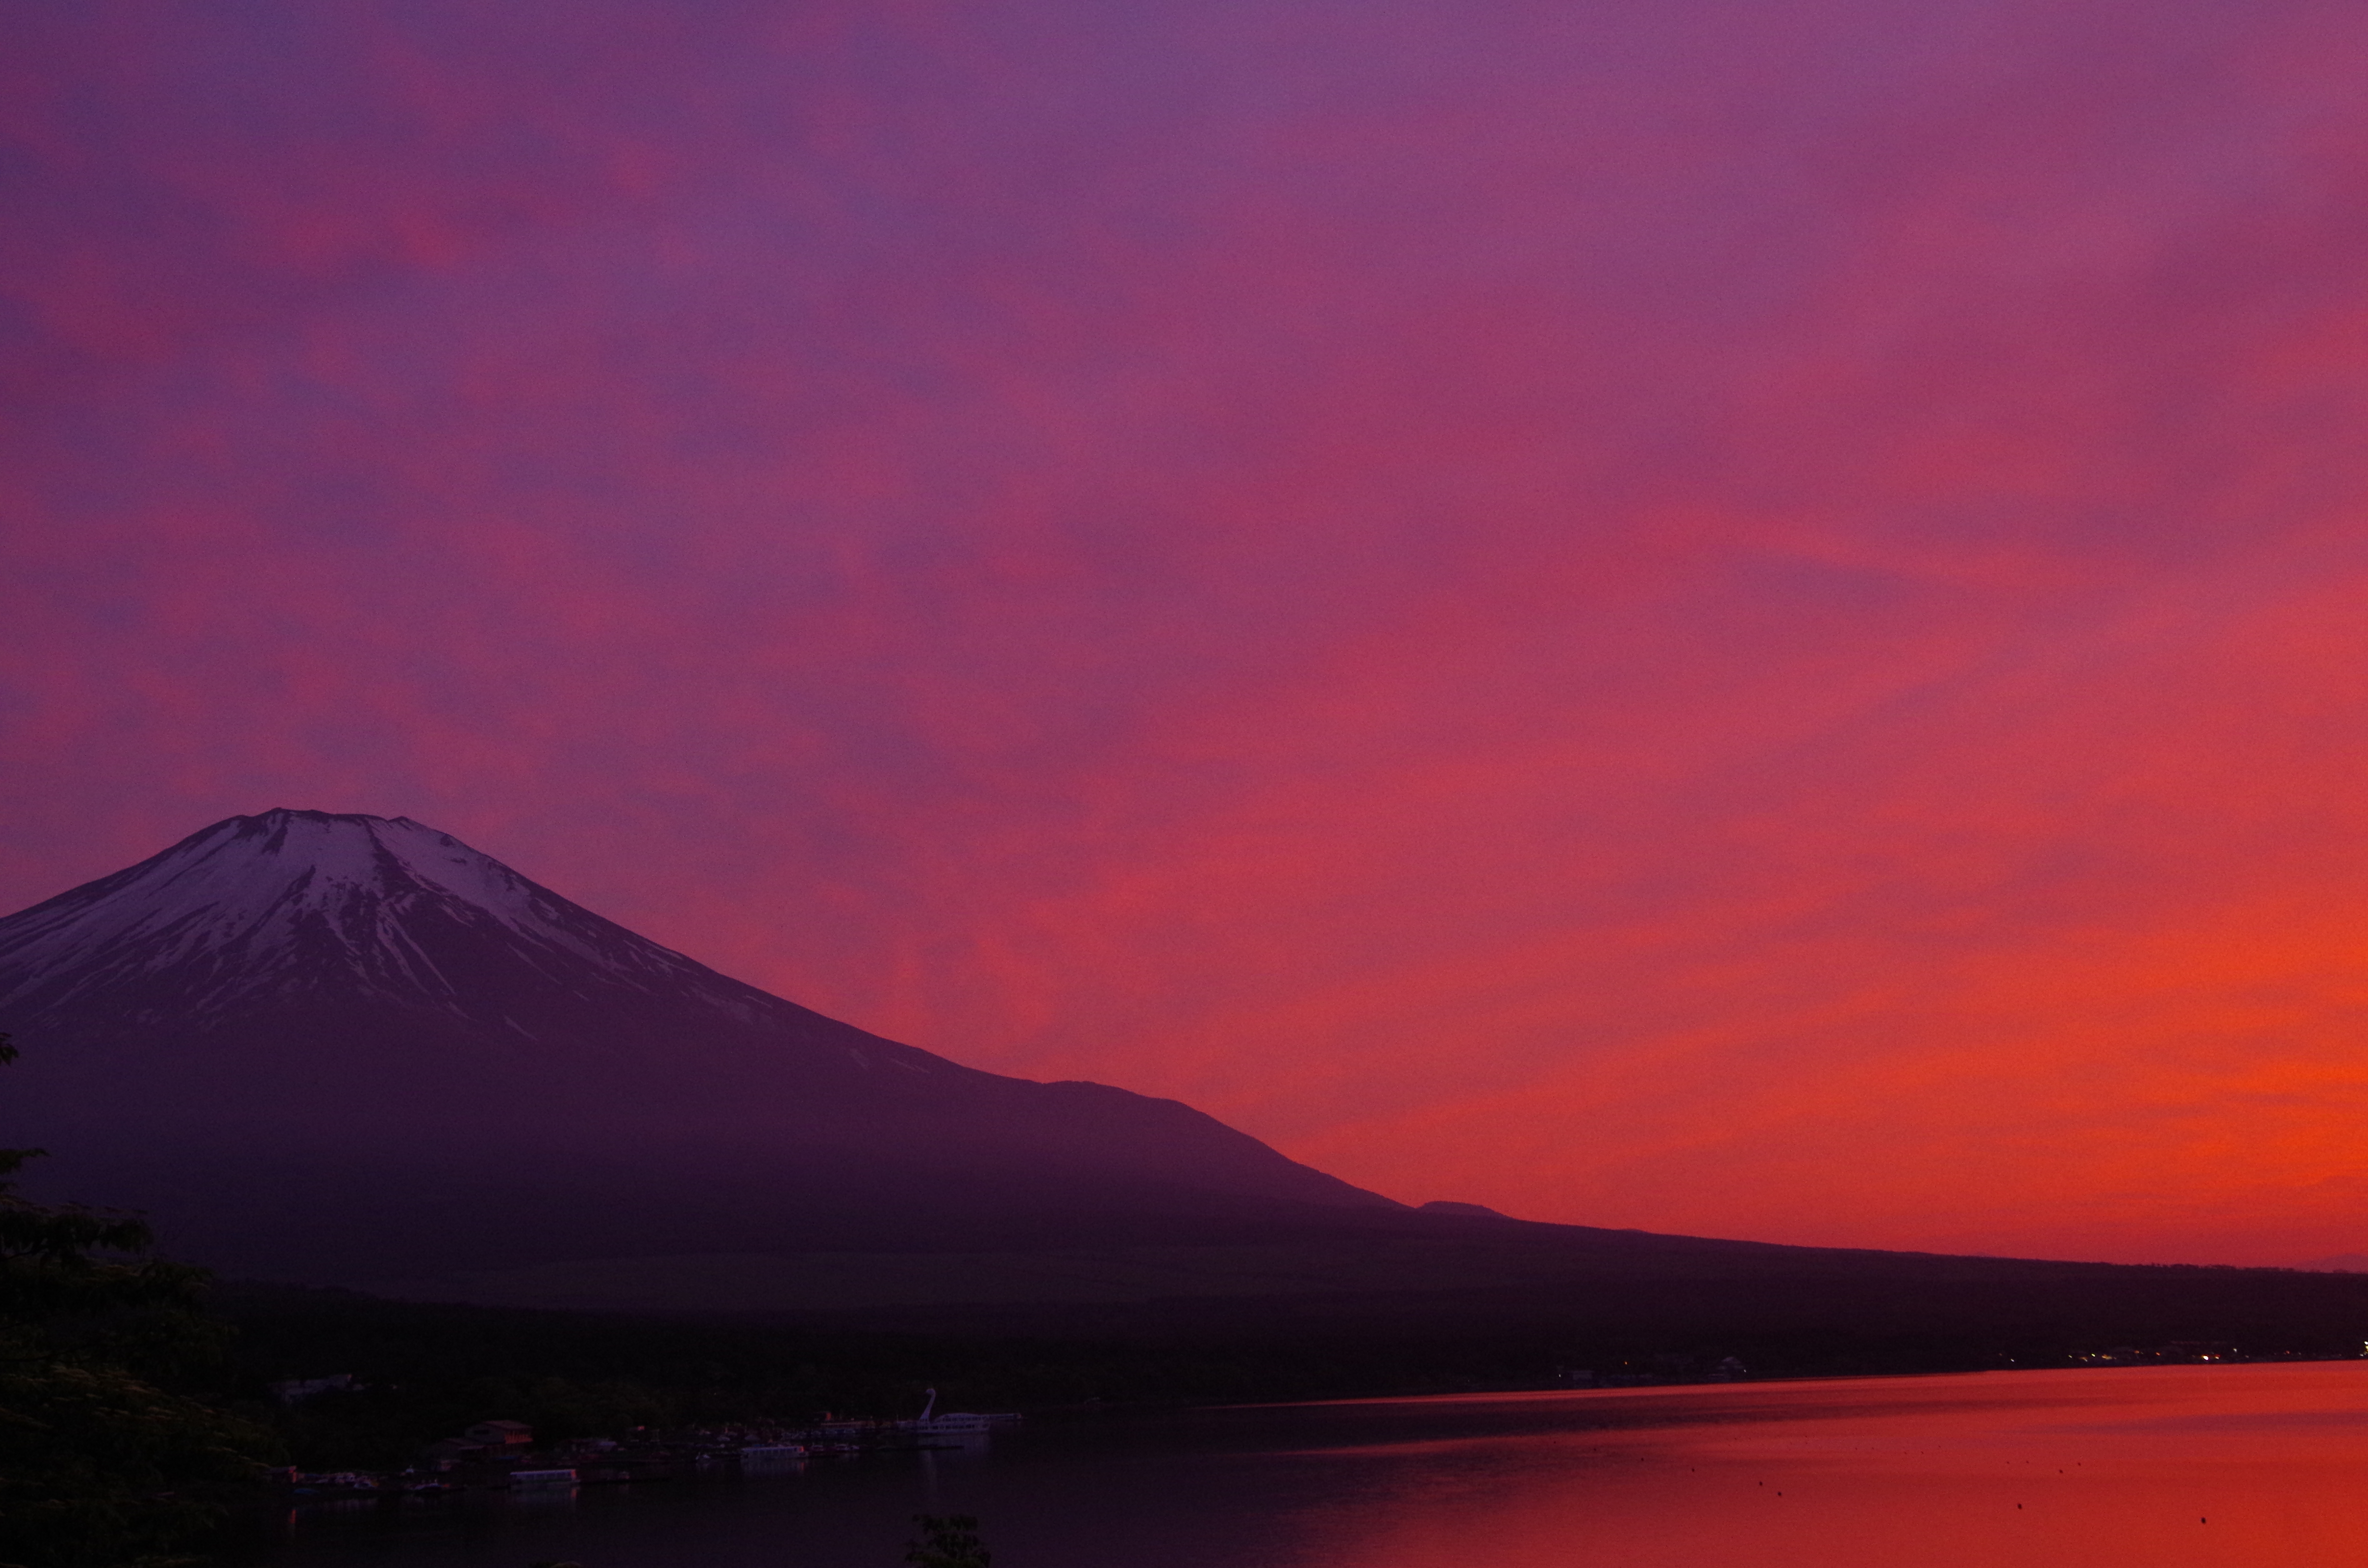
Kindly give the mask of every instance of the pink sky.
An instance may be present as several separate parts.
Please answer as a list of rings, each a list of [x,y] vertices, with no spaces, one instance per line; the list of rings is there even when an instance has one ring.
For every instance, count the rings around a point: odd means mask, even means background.
[[[2368,10],[2283,1],[1440,4],[213,5],[10,6],[0,544],[0,907],[26,905],[230,814],[283,805],[416,816],[643,933],[825,1011],[982,1067],[1179,1096],[1336,1174],[1410,1200],[1453,1197],[1544,1219],[1803,1242],[2140,1259],[2283,1263],[2368,1248]]]

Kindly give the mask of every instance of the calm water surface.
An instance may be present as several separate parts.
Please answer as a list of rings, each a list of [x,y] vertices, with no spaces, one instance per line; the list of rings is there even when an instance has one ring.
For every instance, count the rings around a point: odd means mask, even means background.
[[[977,1513],[1000,1568],[1519,1568],[1522,1565],[1839,1565],[2309,1568],[2368,1563],[2368,1362],[2047,1372],[1368,1402],[1042,1422],[962,1450],[813,1462],[795,1472],[735,1482],[586,1489],[572,1496],[411,1506],[399,1512],[306,1512],[260,1561],[268,1568],[512,1568],[561,1558],[609,1568],[896,1568],[918,1510]]]

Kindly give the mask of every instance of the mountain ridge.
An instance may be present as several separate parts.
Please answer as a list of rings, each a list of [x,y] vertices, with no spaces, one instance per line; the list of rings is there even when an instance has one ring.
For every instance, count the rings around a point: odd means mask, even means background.
[[[2047,1346],[2216,1339],[2320,1352],[2355,1334],[2368,1278],[1816,1248],[1539,1223],[1443,1200],[1414,1210],[1313,1170],[1186,1106],[1100,1085],[1008,1079],[874,1036],[698,965],[409,819],[280,811],[214,824],[160,854],[0,920],[0,1022],[26,1051],[0,1082],[0,1143],[51,1146],[34,1181],[46,1193],[149,1210],[170,1251],[233,1277],[429,1300],[661,1315],[773,1314],[773,1320],[1045,1338],[1293,1346],[1292,1358],[1323,1358],[1343,1342],[1408,1346],[1521,1341],[1557,1365],[1570,1343],[1828,1345],[1843,1362],[1938,1333],[1977,1366],[2001,1333]]]
[[[1177,1226],[1302,1224],[1348,1211],[1400,1212],[1403,1207],[1308,1167],[1183,1104],[1079,1080],[1045,1084],[985,1072],[877,1036],[734,980],[599,916],[447,835],[407,819],[279,810],[215,823],[149,858],[0,920],[0,1020],[27,1051],[10,1075],[6,1133],[61,1149],[54,1177],[93,1199],[151,1208],[234,1266],[271,1277],[334,1284],[405,1266],[415,1270],[770,1244],[809,1247],[1077,1232],[1171,1235]]]

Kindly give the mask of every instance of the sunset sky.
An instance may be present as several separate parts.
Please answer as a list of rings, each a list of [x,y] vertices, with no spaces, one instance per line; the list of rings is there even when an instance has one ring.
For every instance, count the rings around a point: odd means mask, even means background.
[[[0,909],[41,900],[227,815],[283,806],[413,815],[668,946],[836,1016],[984,1068],[1178,1096],[1326,1170],[1409,1201],[1457,1198],[1536,1219],[1808,1243],[2141,1260],[2289,1263],[2368,1249],[2368,9],[2354,0],[1003,0],[6,3],[0,580]]]

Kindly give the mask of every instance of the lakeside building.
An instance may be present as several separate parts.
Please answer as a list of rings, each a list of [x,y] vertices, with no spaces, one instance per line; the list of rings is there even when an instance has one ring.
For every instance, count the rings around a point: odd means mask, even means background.
[[[524,1449],[532,1448],[532,1427],[528,1424],[507,1420],[488,1420],[466,1428],[462,1436],[468,1441],[498,1452],[515,1449]]]

